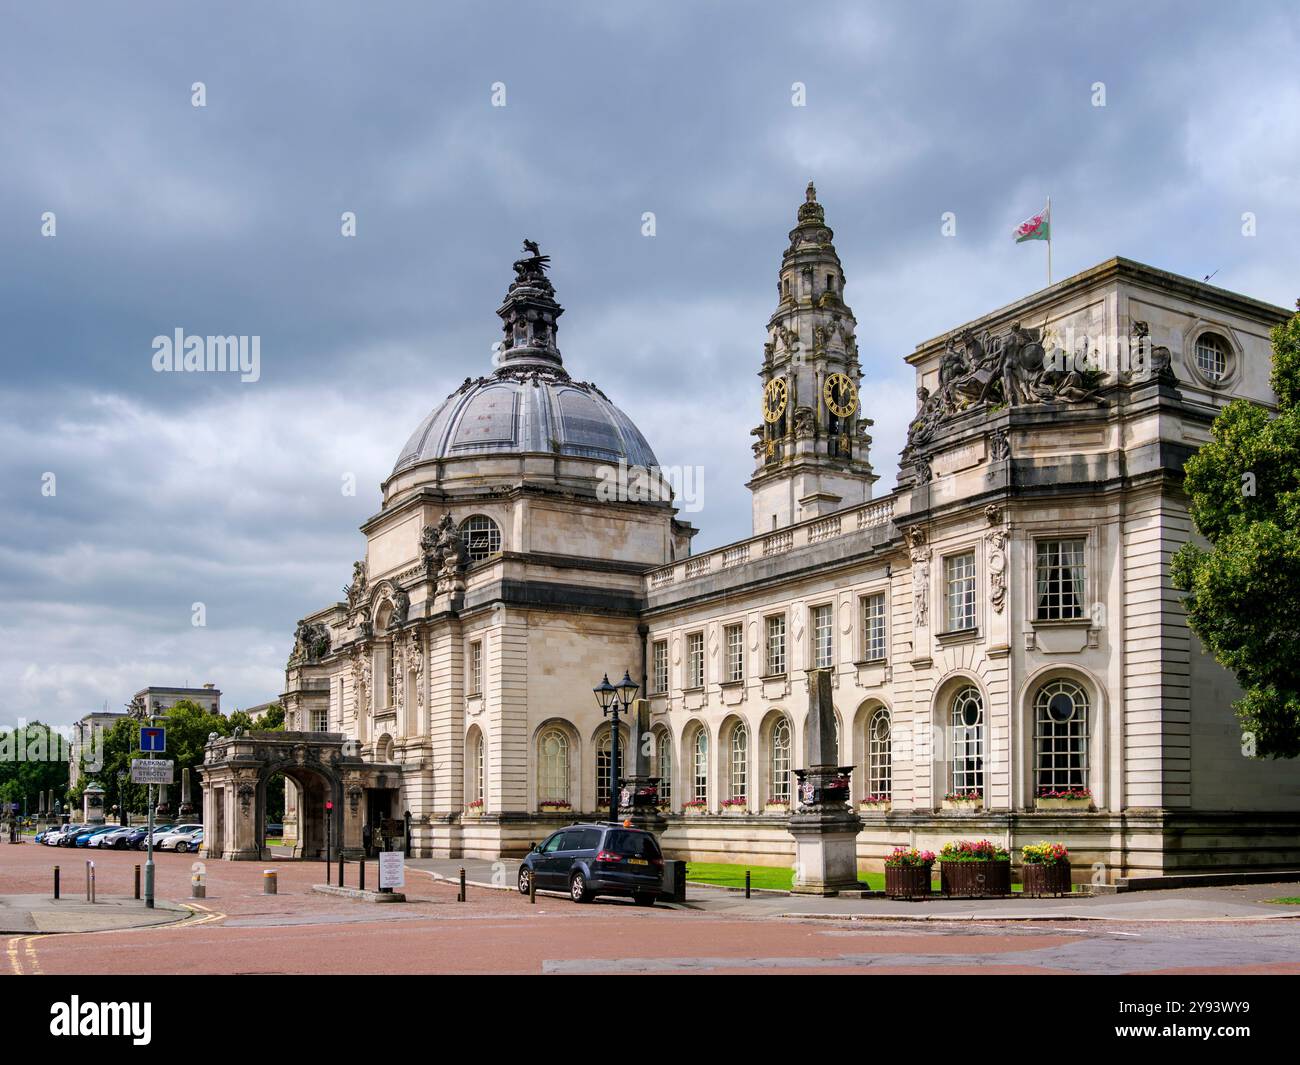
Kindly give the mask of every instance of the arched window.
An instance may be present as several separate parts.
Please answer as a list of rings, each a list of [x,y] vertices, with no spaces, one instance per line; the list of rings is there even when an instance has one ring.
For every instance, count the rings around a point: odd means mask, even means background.
[[[983,795],[984,785],[983,759],[984,755],[984,730],[982,696],[977,688],[968,685],[957,692],[952,701],[951,719],[953,750],[951,788],[953,793]]]
[[[773,802],[791,803],[792,741],[790,721],[783,715],[772,727],[769,766],[769,800]]]
[[[479,562],[501,552],[502,541],[499,526],[490,518],[481,514],[468,517],[461,525],[460,529],[469,562]]]
[[[655,773],[659,778],[659,800],[661,804],[671,806],[672,798],[672,741],[670,735],[666,729],[659,732],[657,742]]]
[[[748,798],[747,784],[748,780],[748,734],[744,724],[738,723],[732,729],[730,735],[729,766],[729,797],[735,799]]]
[[[596,755],[596,810],[608,810],[611,800],[610,777],[612,756],[611,745],[611,730],[609,726],[605,727],[597,744]]]
[[[867,786],[869,794],[889,799],[892,793],[892,753],[890,712],[885,708],[880,706],[871,716],[868,725],[868,747]]]
[[[538,740],[538,802],[569,802],[569,738],[562,728],[552,727],[544,730]]]
[[[1226,339],[1215,332],[1205,332],[1198,337],[1195,344],[1196,365],[1202,375],[1214,383],[1222,380],[1227,374],[1231,348]]]
[[[468,772],[466,803],[470,805],[485,806],[486,792],[486,739],[476,726],[469,735],[467,743],[467,762]]]
[[[1035,695],[1035,782],[1038,796],[1048,792],[1081,789],[1088,787],[1088,701],[1086,693],[1080,685],[1071,680],[1059,679],[1044,684]]]
[[[708,804],[708,767],[709,745],[708,736],[704,728],[699,728],[696,733],[693,741],[692,762],[691,799]]]

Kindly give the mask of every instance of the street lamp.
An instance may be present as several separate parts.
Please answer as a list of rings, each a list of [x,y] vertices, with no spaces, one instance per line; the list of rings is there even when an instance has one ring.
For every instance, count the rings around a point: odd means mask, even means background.
[[[628,711],[639,687],[625,670],[624,677],[617,686],[610,684],[607,673],[603,677],[602,682],[592,690],[603,713],[611,716],[610,744],[611,748],[610,775],[610,821],[615,824],[618,820],[619,794],[619,713]]]

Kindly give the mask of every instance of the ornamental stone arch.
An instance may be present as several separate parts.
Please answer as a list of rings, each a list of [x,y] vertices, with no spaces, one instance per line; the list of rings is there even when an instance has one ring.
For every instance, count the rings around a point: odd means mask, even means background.
[[[747,800],[746,811],[752,811],[754,807],[754,758],[755,742],[754,731],[744,717],[732,712],[724,718],[718,730],[718,740],[715,750],[711,752],[712,776],[717,783],[716,805],[720,811],[722,801],[742,797]],[[736,781],[735,746],[737,731],[743,731],[744,754],[743,763],[744,782],[743,787]]]
[[[990,794],[990,782],[1007,770],[1004,749],[1000,758],[993,742],[988,684],[975,670],[963,667],[951,670],[940,679],[933,690],[930,707],[930,725],[928,737],[917,739],[928,748],[933,806],[938,808],[949,789],[950,770],[957,753],[955,748],[964,742],[953,726],[954,702],[968,689],[974,689],[980,706],[983,735],[983,763],[985,806],[995,805]],[[919,762],[926,756],[919,749],[916,753]],[[963,699],[964,708],[970,708],[970,699]]]
[[[689,721],[681,730],[678,752],[678,767],[677,777],[680,782],[679,794],[674,797],[674,805],[679,809],[685,810],[685,804],[695,798],[695,749],[697,737],[703,734],[706,745],[706,809],[715,809],[718,801],[716,780],[713,776],[710,764],[715,744],[713,735],[704,720],[696,718]]]
[[[1091,671],[1075,663],[1049,663],[1028,674],[1021,683],[1017,694],[1014,727],[1016,757],[1014,761],[1018,785],[1015,789],[1017,804],[1026,809],[1034,809],[1036,774],[1036,699],[1045,686],[1059,680],[1073,682],[1081,689],[1087,701],[1087,732],[1088,788],[1093,792],[1093,802],[1098,810],[1106,810],[1111,792],[1108,779],[1110,742],[1109,702],[1105,687]]]
[[[654,743],[651,760],[652,775],[660,778],[659,791],[661,806],[667,804],[671,809],[680,807],[679,763],[676,753],[676,743],[671,726],[666,722],[659,722],[652,725],[650,732]],[[668,758],[666,773],[663,756],[665,750]]]
[[[758,804],[755,809],[764,809],[769,803],[779,800],[787,802],[792,810],[795,791],[793,769],[803,767],[796,765],[797,755],[794,722],[790,714],[782,708],[774,707],[766,711],[760,722],[755,739],[758,752],[755,798]],[[784,725],[787,749],[782,755],[776,751],[776,734],[778,727]],[[785,789],[783,794],[777,792],[777,776],[783,773],[785,777]]]
[[[578,807],[598,815],[603,811],[608,818],[608,810],[604,803],[599,801],[602,782],[598,780],[597,767],[605,737],[609,732],[611,721],[607,719],[597,724],[590,733],[580,766],[580,774],[583,806]],[[620,714],[619,733],[619,777],[628,776],[630,732],[624,716]]]
[[[386,791],[400,787],[401,771],[396,764],[363,761],[353,743],[341,733],[237,731],[231,737],[210,736],[205,748],[203,765],[199,770],[203,801],[205,831],[204,858],[234,860],[266,860],[265,817],[267,783],[280,772],[299,789],[298,814],[300,822],[294,857],[320,858],[328,846],[331,854],[356,857],[362,853],[362,829],[365,822],[367,791]]]
[[[850,735],[851,749],[848,753],[855,768],[854,788],[862,797],[877,790],[872,787],[871,778],[873,747],[873,731],[879,724],[879,715],[883,714],[888,725],[888,757],[890,765],[891,791],[892,798],[893,768],[898,762],[893,708],[885,697],[873,695],[863,700],[854,713]]]

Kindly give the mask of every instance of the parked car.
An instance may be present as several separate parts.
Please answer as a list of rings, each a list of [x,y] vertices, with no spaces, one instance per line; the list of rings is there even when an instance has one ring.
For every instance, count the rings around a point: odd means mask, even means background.
[[[664,860],[652,833],[611,823],[585,823],[570,826],[550,835],[526,856],[519,870],[518,888],[521,894],[529,894],[531,878],[536,877],[536,889],[567,890],[574,902],[585,903],[598,895],[629,896],[639,905],[651,906],[663,891]]]
[[[133,831],[130,827],[118,825],[110,830],[91,837],[87,844],[89,847],[104,848],[113,848],[124,846],[124,838]]]
[[[116,830],[119,826],[90,826],[77,833],[73,839],[73,845],[80,848],[89,846],[91,839],[108,833]]]
[[[130,833],[119,843],[114,845],[129,849],[139,849],[142,845],[148,833],[148,828],[141,826],[137,826],[130,829]]]
[[[47,835],[44,841],[45,845],[60,846],[67,846],[71,844],[72,838],[76,833],[86,828],[84,824],[70,824],[63,826],[58,826]]]
[[[154,847],[158,847],[158,841],[164,836],[178,829],[180,826],[173,823],[155,825],[153,831],[153,843]],[[148,844],[148,831],[147,828],[141,840],[137,845],[137,849],[145,849]]]
[[[178,825],[175,830],[164,835],[160,838],[155,838],[154,845],[155,849],[172,850],[179,852],[187,851],[192,837],[197,833],[202,833],[202,825]]]
[[[191,852],[197,853],[204,839],[204,830],[200,828],[197,832],[191,835],[189,841],[187,849]]]

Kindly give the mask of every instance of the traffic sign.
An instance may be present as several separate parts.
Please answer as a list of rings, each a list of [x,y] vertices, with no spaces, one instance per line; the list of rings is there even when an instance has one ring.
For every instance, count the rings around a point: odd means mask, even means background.
[[[163,759],[136,759],[131,762],[131,778],[134,783],[141,784],[174,784],[174,761]]]
[[[156,726],[142,726],[140,730],[140,751],[150,753],[162,753],[166,752],[165,735],[165,728]]]

